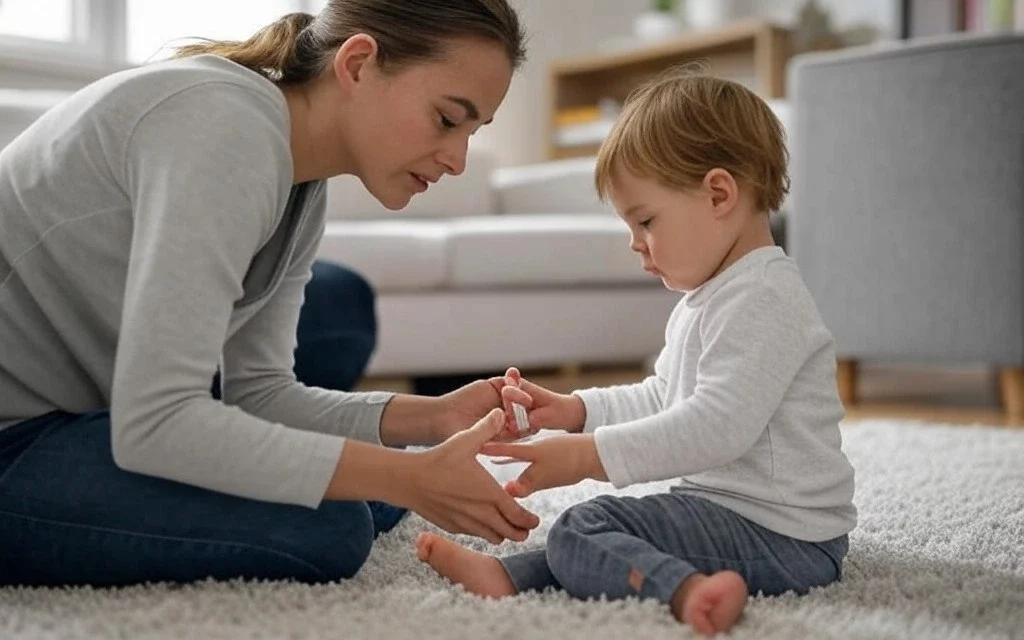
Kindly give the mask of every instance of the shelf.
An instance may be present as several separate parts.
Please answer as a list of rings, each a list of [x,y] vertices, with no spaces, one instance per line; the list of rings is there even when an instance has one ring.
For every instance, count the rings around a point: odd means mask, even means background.
[[[759,19],[735,23],[715,31],[697,32],[637,49],[568,58],[555,61],[550,69],[550,104],[548,142],[549,158],[572,157],[593,153],[597,146],[561,147],[555,144],[556,132],[555,116],[559,110],[594,105],[603,98],[610,98],[622,103],[636,86],[672,66],[700,60],[707,72],[741,82],[767,99],[785,97],[785,67],[790,55],[790,32],[786,29]]]
[[[769,23],[757,20],[738,22],[715,31],[697,32],[642,48],[561,59],[554,62],[552,70],[555,74],[570,75],[604,71],[608,69],[659,62],[667,58],[697,57],[717,49],[728,49],[747,44],[774,32],[788,34],[787,30]]]

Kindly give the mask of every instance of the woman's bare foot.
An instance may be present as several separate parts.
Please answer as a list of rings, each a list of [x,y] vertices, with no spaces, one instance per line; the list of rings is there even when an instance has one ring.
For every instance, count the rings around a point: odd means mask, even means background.
[[[417,554],[420,560],[426,562],[436,571],[453,582],[464,586],[467,591],[478,595],[497,598],[516,594],[516,589],[501,563],[496,557],[474,551],[441,536],[427,532],[421,532],[416,541]]]
[[[673,596],[671,607],[673,615],[679,620],[688,624],[699,633],[706,636],[713,636],[717,633],[729,631],[739,618],[745,606],[748,594],[747,584],[738,573],[731,571],[720,571],[709,576],[702,574],[695,574],[686,579]]]

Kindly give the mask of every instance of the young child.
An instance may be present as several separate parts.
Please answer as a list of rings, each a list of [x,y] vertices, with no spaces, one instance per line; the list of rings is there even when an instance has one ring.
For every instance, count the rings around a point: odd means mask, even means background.
[[[567,509],[550,528],[545,549],[498,558],[473,551],[426,531],[417,540],[418,556],[440,573],[474,593],[496,597],[557,585],[576,597],[653,597],[670,606],[672,614],[706,636],[729,630],[740,616],[749,592],[769,595],[792,591],[800,593],[838,580],[856,518],[853,470],[842,451],[838,424],[844,415],[836,388],[834,344],[794,263],[772,240],[767,212],[776,210],[788,188],[786,149],[780,124],[763,100],[739,84],[714,77],[675,73],[658,78],[633,93],[599,155],[595,180],[600,196],[611,200],[631,231],[631,248],[641,256],[645,270],[661,278],[667,288],[685,293],[668,320],[665,346],[655,364],[655,374],[638,384],[557,394],[513,375],[503,397],[529,407],[530,428],[561,428],[570,433],[527,443],[489,443],[483,452],[532,463],[505,488],[516,497],[590,478],[609,481],[618,488],[636,483],[682,477],[669,493],[637,498],[602,496]]]

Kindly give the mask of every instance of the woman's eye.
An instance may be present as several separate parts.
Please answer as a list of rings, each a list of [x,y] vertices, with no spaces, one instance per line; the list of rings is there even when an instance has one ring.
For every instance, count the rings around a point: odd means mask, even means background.
[[[440,114],[440,122],[442,126],[447,129],[454,129],[457,125],[443,114]]]

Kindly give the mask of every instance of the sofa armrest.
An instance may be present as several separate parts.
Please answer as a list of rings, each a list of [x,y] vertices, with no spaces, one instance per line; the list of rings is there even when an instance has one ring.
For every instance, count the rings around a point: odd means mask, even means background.
[[[497,212],[503,214],[586,213],[615,212],[609,203],[603,203],[598,199],[594,183],[595,157],[580,158],[545,162],[522,166],[498,169],[492,175],[491,184],[496,196]]]
[[[1024,121],[1024,34],[944,38],[914,43],[795,57],[789,71],[794,113],[792,143],[798,150],[793,157],[788,242],[843,356],[867,358],[1019,364],[1024,362]]]

